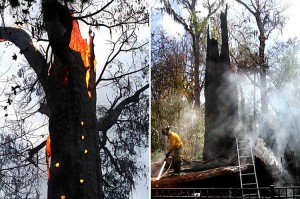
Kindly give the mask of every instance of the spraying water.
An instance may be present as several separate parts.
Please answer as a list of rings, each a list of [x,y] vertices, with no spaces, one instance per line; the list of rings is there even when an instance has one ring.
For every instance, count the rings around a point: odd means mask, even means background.
[[[161,178],[162,174],[163,171],[166,164],[166,160],[164,161],[159,173],[157,178],[155,179],[158,180]]]

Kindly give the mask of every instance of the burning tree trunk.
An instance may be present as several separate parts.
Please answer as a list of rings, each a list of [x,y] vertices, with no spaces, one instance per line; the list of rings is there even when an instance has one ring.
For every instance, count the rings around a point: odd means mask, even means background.
[[[71,20],[65,19],[66,24],[62,24],[60,17],[59,9],[53,13],[54,9],[48,10],[51,5],[44,5],[44,19],[51,46],[54,52],[54,61],[52,66],[49,71],[49,88],[46,92],[48,105],[51,113],[49,120],[49,129],[51,141],[51,153],[50,178],[48,184],[48,198],[59,198],[64,195],[67,198],[101,198],[101,179],[99,147],[99,137],[96,126],[97,122],[96,115],[96,94],[94,88],[91,87],[91,81],[95,81],[93,46],[93,39],[90,35],[90,46],[81,37],[77,22]],[[65,15],[71,19],[71,16]]]
[[[221,53],[219,56],[218,45],[216,39],[210,39],[208,33],[207,44],[207,60],[205,76],[205,137],[203,159],[206,160],[218,157],[222,157],[229,158],[232,153],[236,153],[234,148],[235,144],[234,138],[236,137],[236,129],[238,121],[238,101],[237,86],[235,80],[234,73],[231,69],[230,64],[228,40],[227,21],[227,7],[225,13],[221,13],[221,20],[222,40]]]
[[[47,1],[43,6],[44,21],[50,44],[52,48],[53,60],[51,67],[40,52],[36,50],[29,35],[25,31],[15,28],[0,28],[0,35],[1,41],[8,40],[14,43],[21,51],[37,75],[40,82],[45,92],[48,107],[49,121],[49,130],[51,141],[51,154],[50,175],[48,183],[48,198],[103,198],[102,187],[102,179],[100,163],[99,135],[97,130],[96,109],[96,93],[94,87],[95,78],[93,46],[93,38],[91,35],[89,45],[81,37],[77,22],[73,20],[68,9],[56,2]],[[82,43],[71,43],[80,41]],[[82,51],[78,47],[83,48]]]

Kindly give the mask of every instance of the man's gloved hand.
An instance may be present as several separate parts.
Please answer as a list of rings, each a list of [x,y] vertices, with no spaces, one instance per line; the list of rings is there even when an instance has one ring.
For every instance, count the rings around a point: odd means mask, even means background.
[[[168,152],[165,154],[166,158],[167,160],[168,158],[171,153],[172,152]]]

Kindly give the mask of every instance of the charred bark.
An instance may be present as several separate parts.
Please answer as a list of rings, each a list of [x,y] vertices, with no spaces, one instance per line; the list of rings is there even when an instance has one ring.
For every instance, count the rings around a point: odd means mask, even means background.
[[[85,70],[81,60],[78,64],[80,57],[77,52],[77,59],[71,59],[72,55],[67,61],[69,65],[67,69],[68,76],[66,85],[60,85],[54,81],[50,81],[48,95],[47,99],[51,115],[49,119],[49,129],[51,140],[51,155],[50,178],[48,184],[48,198],[58,198],[63,195],[73,198],[100,198],[101,183],[99,144],[98,132],[96,126],[95,94],[92,99],[89,97],[85,82]],[[54,166],[59,163],[59,167]]]
[[[219,55],[218,44],[215,39],[210,39],[209,32],[207,40],[207,53],[205,77],[205,135],[203,159],[206,160],[223,157],[221,158],[229,159],[232,154],[235,154],[235,146],[236,128],[238,124],[238,102],[237,85],[235,81],[234,73],[231,69],[230,64],[228,40],[227,21],[227,8],[225,12],[221,14],[221,19],[222,41],[221,52]]]
[[[50,70],[49,83],[49,88],[47,94],[47,104],[51,113],[49,120],[49,129],[51,141],[51,154],[50,177],[48,184],[48,198],[59,198],[64,195],[67,198],[103,198],[103,194],[101,191],[101,181],[99,137],[97,129],[96,108],[96,100],[95,89],[92,97],[89,96],[86,84],[86,69],[82,60],[80,53],[69,48],[69,44],[70,38],[66,39],[69,30],[61,24],[60,13],[55,13],[49,20],[45,19],[45,26],[50,39],[50,44],[53,50],[54,56],[54,63]],[[90,68],[92,64],[94,60],[90,60]],[[90,79],[95,81],[95,76]]]

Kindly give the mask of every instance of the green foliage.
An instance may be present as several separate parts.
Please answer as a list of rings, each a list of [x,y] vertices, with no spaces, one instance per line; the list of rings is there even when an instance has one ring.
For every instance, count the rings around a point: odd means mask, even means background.
[[[286,42],[276,42],[272,48],[268,51],[269,57],[270,73],[270,78],[272,83],[276,89],[281,89],[285,86],[289,84],[293,84],[296,83],[298,75],[299,75],[299,60],[298,58],[300,43],[298,39],[294,38],[295,39],[290,39]]]
[[[208,18],[206,17],[200,18],[202,17],[197,16],[197,15],[194,11],[192,14],[191,12],[190,19],[190,26],[193,31],[195,35],[205,34],[205,30],[208,24]]]

